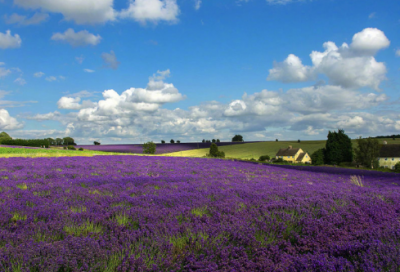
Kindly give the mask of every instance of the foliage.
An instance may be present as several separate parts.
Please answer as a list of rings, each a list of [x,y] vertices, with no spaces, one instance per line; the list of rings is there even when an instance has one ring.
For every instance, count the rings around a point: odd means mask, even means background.
[[[323,149],[319,149],[313,153],[311,155],[312,164],[315,165],[323,165],[325,162],[325,148],[321,148]]]
[[[216,140],[214,139],[212,139],[212,143],[216,143]]]
[[[144,143],[143,146],[143,154],[155,154],[156,150],[156,144],[151,141],[150,142]]]
[[[244,140],[243,141],[243,136],[241,135],[236,135],[232,138],[232,142],[243,142]]]
[[[5,140],[11,140],[12,138],[5,132],[1,132],[0,135],[0,144]]]
[[[205,143],[206,142],[204,138],[202,141],[202,143]]]
[[[82,148],[77,149],[80,151],[81,151],[85,150]]]
[[[175,142],[179,144],[180,142],[180,140],[178,140]]]
[[[278,142],[278,139],[276,139],[276,142]]]
[[[67,149],[68,147],[68,150],[76,150],[76,148],[72,145],[68,145]]]
[[[260,162],[265,161],[269,161],[270,160],[270,156],[266,155],[261,156],[259,157],[259,161],[262,161]]]
[[[299,144],[301,142],[299,138],[298,141]]]
[[[102,143],[95,141],[94,140],[94,145],[100,145]]]
[[[220,143],[220,140],[218,139],[215,141],[218,143]]]
[[[273,163],[285,163],[286,161],[281,158],[279,158],[275,160],[274,159]]]
[[[63,139],[59,138],[57,138],[55,139],[56,145],[59,145],[57,146],[62,145],[63,145]]]
[[[170,141],[171,144],[174,144],[175,142],[172,138]]]
[[[2,141],[2,144],[7,145],[16,146],[20,146],[39,147],[43,147],[43,146],[47,148],[49,147],[49,141],[46,139],[7,139]]]
[[[394,168],[395,172],[399,172],[400,174],[400,162],[396,163],[396,164]]]
[[[343,162],[353,162],[353,156],[352,143],[350,138],[346,135],[342,129],[339,129],[338,132],[334,131],[334,132],[329,131],[327,138],[328,138],[326,143],[325,162],[328,164],[334,164],[336,165]]]
[[[225,157],[225,153],[223,151],[219,151],[218,148],[218,146],[214,143],[212,143],[210,147],[210,153],[206,156],[212,157],[216,157],[223,158]]]
[[[165,144],[165,140],[161,140],[161,143],[164,144]]]
[[[361,138],[357,139],[358,146],[359,147],[354,149],[355,154],[355,158],[357,162],[367,167],[368,168],[375,168],[379,167],[378,156],[379,158],[380,148],[379,142],[376,138],[371,138],[363,139],[360,137]]]
[[[76,144],[73,138],[69,137],[64,137],[63,140],[63,145],[67,145],[65,146],[72,145],[76,145]]]
[[[62,148],[65,150],[68,148],[65,146]]]

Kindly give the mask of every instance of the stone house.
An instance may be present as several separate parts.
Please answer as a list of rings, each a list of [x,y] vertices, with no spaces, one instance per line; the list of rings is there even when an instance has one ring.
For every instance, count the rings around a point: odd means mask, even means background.
[[[311,165],[311,158],[309,154],[305,152],[300,148],[292,148],[292,146],[287,147],[289,148],[280,149],[276,154],[276,159],[280,158],[286,161],[288,161],[294,163],[310,163]]]

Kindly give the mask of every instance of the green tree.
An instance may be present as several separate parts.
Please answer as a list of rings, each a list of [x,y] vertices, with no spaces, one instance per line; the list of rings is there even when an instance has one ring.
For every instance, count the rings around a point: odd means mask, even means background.
[[[164,144],[165,144],[165,140],[161,140],[161,143]]]
[[[178,140],[175,142],[179,144],[180,142],[180,140]]]
[[[174,144],[175,142],[172,138],[170,141],[171,144]]]
[[[75,143],[73,138],[69,137],[64,137],[63,140],[63,144],[68,146],[69,145],[76,145],[76,143]]]
[[[63,145],[63,139],[59,138],[57,138],[55,139],[56,145]]]
[[[143,153],[146,154],[155,154],[156,150],[156,144],[151,141],[151,142],[144,143],[143,146]]]
[[[342,129],[339,129],[338,132],[334,131],[334,132],[329,131],[327,137],[328,139],[326,143],[325,162],[328,164],[339,164],[343,162],[353,162],[353,156],[352,143],[350,138],[346,135]]]
[[[241,135],[236,135],[232,138],[232,142],[243,142],[243,136]]]
[[[325,148],[321,149],[320,149],[311,154],[311,158],[313,166],[314,165],[323,165],[325,161],[324,156],[325,158]]]
[[[215,141],[218,143],[220,143],[220,140],[218,139]]]
[[[56,141],[54,139],[50,138],[46,138],[46,140],[48,140],[50,145],[56,145]]]
[[[95,141],[94,140],[94,145],[100,145],[102,143]]]
[[[5,132],[1,132],[0,135],[0,145],[2,141],[6,140],[10,140],[13,138],[11,137]]]
[[[379,165],[378,159],[380,151],[379,141],[375,138],[371,138],[363,139],[360,137],[361,138],[357,139],[358,148],[355,148],[354,153],[355,151],[355,158],[357,162],[369,168],[377,168]]]
[[[205,143],[207,141],[204,139],[203,138],[202,143]]]
[[[216,140],[214,139],[212,139],[212,143],[216,143]]]
[[[218,148],[218,147],[215,143],[211,143],[210,148],[210,153],[207,155],[210,157],[218,157],[223,158],[225,157],[225,153],[223,151],[219,151]]]

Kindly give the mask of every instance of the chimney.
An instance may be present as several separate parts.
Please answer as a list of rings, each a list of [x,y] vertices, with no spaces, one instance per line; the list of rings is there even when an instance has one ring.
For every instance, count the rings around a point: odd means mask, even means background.
[[[288,150],[291,150],[292,148],[291,144],[288,148]]]

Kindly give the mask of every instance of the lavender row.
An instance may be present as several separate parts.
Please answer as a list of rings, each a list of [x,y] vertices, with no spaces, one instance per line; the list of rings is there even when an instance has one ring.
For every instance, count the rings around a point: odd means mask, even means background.
[[[97,157],[25,158],[0,159],[0,271],[128,271],[380,271],[398,271],[400,267],[400,175],[381,173],[379,177],[354,170],[342,173],[340,169],[333,173],[302,171],[248,163],[206,159],[118,156],[95,156]],[[355,175],[363,177],[363,187],[357,186],[350,181]]]
[[[113,152],[126,153],[143,153],[143,145],[139,144],[132,144],[130,145],[80,145],[75,148],[82,148],[95,151]],[[209,148],[212,143],[181,143],[171,144],[165,143],[167,144],[156,144],[156,154],[161,154],[168,153],[177,152],[195,149],[202,148]],[[219,143],[215,143],[219,146],[223,146],[237,144],[242,144],[245,142],[221,142]]]

